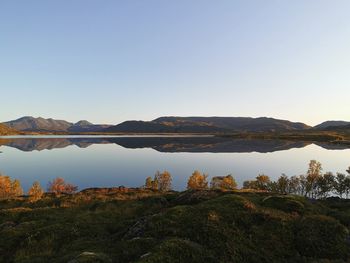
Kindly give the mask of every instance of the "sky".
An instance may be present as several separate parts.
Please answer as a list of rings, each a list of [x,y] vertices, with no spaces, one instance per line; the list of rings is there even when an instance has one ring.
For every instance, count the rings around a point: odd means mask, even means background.
[[[256,117],[265,116],[304,122],[312,126],[326,120],[350,120],[350,1],[346,0],[263,0],[175,0],[58,0],[54,1],[40,0],[0,0],[0,121],[6,121],[29,115],[62,119],[74,122],[83,119],[96,123],[109,123],[114,124],[127,120],[150,120],[160,116],[243,116]]]

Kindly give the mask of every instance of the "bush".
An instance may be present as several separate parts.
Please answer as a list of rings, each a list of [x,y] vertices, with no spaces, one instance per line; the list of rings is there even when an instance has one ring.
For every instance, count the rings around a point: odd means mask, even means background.
[[[346,238],[348,237],[349,231],[335,219],[321,215],[313,215],[305,217],[296,223],[296,238],[295,242],[297,250],[304,256],[318,258],[340,258],[338,257],[346,258],[348,256],[348,251]]]
[[[146,263],[151,263],[180,262],[178,263],[185,262],[199,263],[206,262],[208,263],[213,262],[217,262],[214,257],[210,255],[207,249],[196,243],[186,240],[176,238],[172,238],[161,243],[155,250],[155,251],[144,255],[139,262]]]
[[[263,199],[263,205],[272,208],[281,210],[289,213],[296,212],[300,214],[303,213],[305,208],[303,203],[292,198],[293,197],[283,196],[270,196]]]

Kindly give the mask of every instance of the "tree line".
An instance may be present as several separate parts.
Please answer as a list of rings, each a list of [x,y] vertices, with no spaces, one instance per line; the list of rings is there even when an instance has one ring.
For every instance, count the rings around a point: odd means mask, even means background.
[[[336,195],[341,198],[345,197],[350,198],[350,167],[346,170],[347,174],[343,173],[338,173],[334,174],[330,172],[323,173],[322,164],[315,160],[311,160],[305,175],[293,176],[289,177],[283,173],[276,181],[272,181],[269,176],[262,174],[259,175],[253,180],[244,181],[242,189],[247,190],[254,190],[279,193],[282,194],[294,194],[312,198],[326,198],[331,195]],[[236,180],[232,175],[222,176],[213,176],[209,185],[208,174],[202,173],[196,169],[188,179],[187,184],[187,189],[192,190],[237,190],[237,185]],[[147,177],[143,188],[162,192],[166,192],[172,190],[172,177],[169,171],[165,171],[161,172],[157,171],[153,177]],[[7,199],[22,196],[24,192],[19,180],[15,179],[13,180],[8,176],[0,174],[0,199]],[[63,178],[58,177],[48,183],[47,188],[47,193],[53,193],[57,195],[64,194],[72,194],[79,190],[77,186],[66,182]],[[42,198],[44,191],[39,182],[35,181],[28,191],[29,200],[34,202]]]
[[[0,199],[8,199],[24,195],[24,192],[19,180],[15,179],[13,180],[8,176],[0,174]],[[78,189],[78,187],[66,182],[65,182],[63,178],[58,177],[48,183],[47,190],[48,193],[53,193],[57,195],[64,194],[71,194],[75,193]],[[34,202],[40,200],[45,192],[38,181],[35,181],[28,191],[29,201]]]
[[[322,173],[323,169],[321,163],[315,160],[311,160],[309,164],[308,169],[305,175],[293,176],[289,177],[283,173],[276,181],[272,181],[269,176],[262,174],[259,175],[253,180],[244,181],[242,189],[247,190],[255,190],[279,193],[282,194],[294,194],[312,198],[326,198],[331,195],[336,195],[343,199],[343,197],[350,198],[350,167],[346,170],[347,174],[339,173],[334,174],[331,172]],[[223,190],[237,190],[237,185],[236,181],[232,175],[212,177],[210,185],[208,181],[208,175],[197,170],[192,173],[187,182],[187,189],[198,190],[218,189]],[[171,190],[172,177],[168,171],[164,171],[163,173],[157,172],[153,179],[151,177],[147,177],[144,188],[159,191],[167,191]]]
[[[194,189],[199,190],[210,189],[233,190],[237,188],[237,184],[235,180],[231,175],[223,176],[217,176],[212,178],[209,188],[208,179],[207,181],[208,175],[204,174],[197,170],[189,177],[187,184],[187,189]],[[147,177],[145,183],[144,188],[163,192],[170,191],[172,188],[172,178],[171,174],[167,171],[161,172],[157,171],[153,178],[151,177]]]
[[[306,175],[293,176],[289,177],[283,173],[276,181],[271,181],[269,177],[265,175],[258,175],[255,180],[243,182],[243,189],[252,189],[263,190],[285,194],[294,194],[312,198],[319,198],[324,199],[331,195],[336,195],[343,199],[343,197],[350,198],[350,167],[346,170],[347,174],[339,172],[335,174],[331,172],[322,173],[323,169],[321,163],[315,160],[311,160],[307,171]]]

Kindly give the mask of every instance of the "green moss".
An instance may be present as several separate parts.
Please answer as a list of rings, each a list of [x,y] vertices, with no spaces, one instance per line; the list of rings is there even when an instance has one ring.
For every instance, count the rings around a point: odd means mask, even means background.
[[[333,218],[322,215],[312,215],[310,216],[306,216],[296,223],[296,241],[295,243],[298,250],[302,255],[314,258],[316,257],[325,258],[347,258],[349,248],[346,241],[349,236],[349,230]]]
[[[37,203],[30,203],[24,198],[0,203],[0,262],[165,262],[308,262],[326,260],[325,262],[341,262],[350,255],[348,227],[348,219],[350,215],[350,203],[336,199],[322,200],[311,202],[302,197],[273,195],[264,193],[222,192],[201,191],[164,194],[148,192],[140,192],[119,193],[78,194],[70,196],[54,197],[47,196]]]
[[[304,204],[293,197],[291,196],[270,196],[263,199],[263,204],[264,206],[276,209],[282,210],[282,211],[290,213],[295,212],[300,214],[304,212],[305,208]]]

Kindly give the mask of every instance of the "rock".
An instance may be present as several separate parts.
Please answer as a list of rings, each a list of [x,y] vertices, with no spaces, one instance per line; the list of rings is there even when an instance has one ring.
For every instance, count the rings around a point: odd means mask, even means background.
[[[68,261],[68,263],[112,263],[112,260],[106,255],[102,253],[89,252],[87,251],[85,252],[83,252],[76,257],[75,259]]]
[[[0,225],[0,231],[2,231],[2,230],[15,227],[16,225],[15,223],[11,221],[6,221],[8,222],[5,222],[1,224]]]

